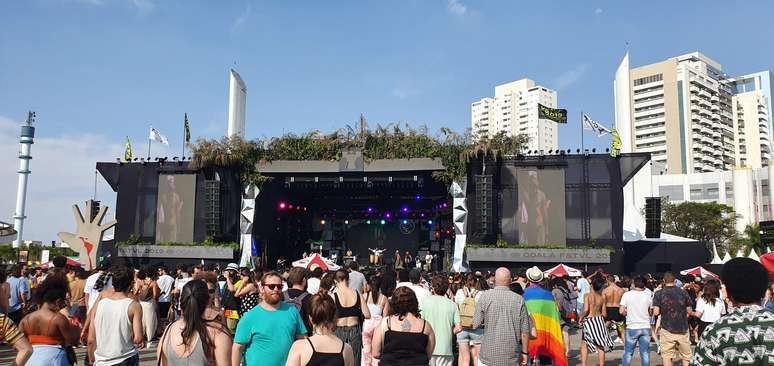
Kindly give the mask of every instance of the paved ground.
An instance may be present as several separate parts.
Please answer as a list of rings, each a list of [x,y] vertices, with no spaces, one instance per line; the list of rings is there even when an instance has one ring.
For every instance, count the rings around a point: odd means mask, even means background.
[[[577,331],[571,331],[571,340],[570,365],[580,365],[579,347],[580,335]],[[140,358],[142,366],[156,366],[155,356],[156,348],[152,347],[141,352]],[[620,365],[623,352],[623,345],[617,345],[612,353],[607,355],[606,360],[606,365]],[[5,344],[0,347],[0,365],[11,365],[13,357],[13,351]],[[656,353],[654,344],[651,344],[650,365],[662,365],[660,356]],[[595,354],[589,354],[589,365],[596,365],[597,359]],[[632,365],[640,366],[639,354],[636,350]],[[85,352],[85,348],[76,349],[79,359],[82,359]]]

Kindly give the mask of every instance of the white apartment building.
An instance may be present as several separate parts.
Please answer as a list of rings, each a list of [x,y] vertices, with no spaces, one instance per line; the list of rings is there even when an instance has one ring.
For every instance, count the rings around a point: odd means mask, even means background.
[[[530,138],[525,150],[542,151],[558,150],[558,132],[557,123],[549,120],[538,119],[538,103],[555,109],[557,105],[557,95],[556,91],[540,86],[536,86],[533,80],[527,79],[523,79],[516,81],[496,86],[494,98],[487,97],[471,104],[471,119],[472,135],[475,140],[493,136],[500,132],[504,132],[511,137],[522,133]]]
[[[626,139],[632,142],[631,151],[652,153],[653,171],[668,174],[681,174],[720,171],[740,167],[760,168],[767,165],[771,159],[772,133],[770,113],[771,109],[771,77],[768,71],[736,78],[728,78],[723,72],[720,64],[698,52],[694,52],[653,64],[631,69],[629,73],[629,107],[616,98],[617,108],[629,108],[629,129],[618,129],[632,134]]]

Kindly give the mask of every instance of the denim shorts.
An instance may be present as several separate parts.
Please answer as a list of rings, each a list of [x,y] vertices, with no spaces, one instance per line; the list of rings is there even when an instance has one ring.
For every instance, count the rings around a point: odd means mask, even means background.
[[[472,345],[476,345],[480,344],[483,337],[484,330],[481,328],[477,329],[464,329],[459,333],[457,335],[457,343],[468,343]]]

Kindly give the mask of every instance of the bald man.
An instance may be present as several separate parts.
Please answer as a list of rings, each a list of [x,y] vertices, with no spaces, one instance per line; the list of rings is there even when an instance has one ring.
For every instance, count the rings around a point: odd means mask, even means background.
[[[528,344],[530,332],[530,319],[523,298],[509,289],[511,278],[510,271],[502,266],[495,271],[495,285],[494,289],[483,292],[476,306],[476,310],[473,322],[473,328],[478,328],[486,324],[479,357],[479,366],[508,364],[512,365],[518,364],[526,366],[528,354]]]

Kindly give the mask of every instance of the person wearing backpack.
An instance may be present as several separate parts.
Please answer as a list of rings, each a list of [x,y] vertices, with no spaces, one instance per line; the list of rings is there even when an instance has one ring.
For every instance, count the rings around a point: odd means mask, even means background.
[[[487,281],[482,277],[477,276],[470,272],[465,279],[465,285],[456,292],[455,297],[455,301],[459,307],[460,321],[460,325],[462,329],[457,335],[457,340],[459,351],[459,365],[468,365],[473,358],[473,365],[478,365],[478,357],[480,350],[482,337],[484,332],[483,328],[473,328],[473,317],[475,314],[476,306],[479,301],[483,291],[489,289]]]
[[[556,277],[551,280],[552,290],[551,292],[556,303],[559,309],[561,330],[565,341],[564,343],[565,347],[565,353],[569,354],[570,345],[569,328],[572,322],[572,319],[575,315],[575,309],[572,303],[569,289],[567,289],[565,280],[561,277]]]
[[[283,297],[283,301],[290,305],[295,307],[299,312],[310,337],[313,332],[313,328],[308,316],[309,312],[309,304],[311,297],[309,293],[305,290],[306,286],[306,269],[297,267],[290,270],[287,281],[288,289],[282,293]]]

